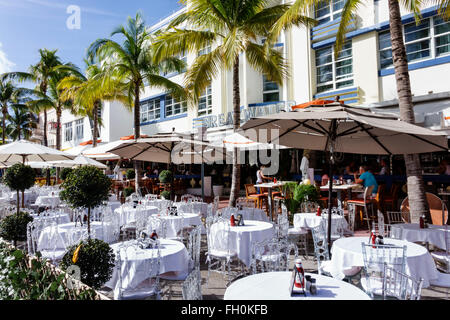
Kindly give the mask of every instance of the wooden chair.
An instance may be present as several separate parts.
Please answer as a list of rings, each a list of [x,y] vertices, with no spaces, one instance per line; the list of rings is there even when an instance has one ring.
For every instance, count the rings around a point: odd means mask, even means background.
[[[368,227],[369,231],[371,229],[370,220],[375,221],[378,219],[377,218],[374,214],[373,206],[375,205],[374,199],[372,196],[372,191],[374,187],[373,184],[372,186],[366,187],[364,193],[364,198],[362,199],[356,199],[350,200],[347,202],[349,209],[347,210],[356,210],[357,206],[364,210],[363,211],[363,216],[361,216],[361,221],[366,220],[367,222]],[[369,208],[371,212],[370,216],[369,214]]]
[[[246,196],[247,199],[251,199],[256,200],[256,207],[258,208],[262,208],[262,206],[264,199],[267,199],[267,195],[262,194],[258,194],[256,189],[253,184],[245,184]]]
[[[391,187],[390,193],[389,194],[385,194],[382,200],[382,203],[383,211],[387,210],[386,206],[389,206],[391,211],[396,211],[397,209],[398,193],[399,195],[400,185],[398,184],[393,184]]]
[[[431,193],[426,192],[426,197],[429,205],[432,223],[434,225],[444,225],[448,223],[448,211],[447,207],[443,201],[437,196]],[[409,207],[409,202],[407,196],[402,202],[400,209],[401,212],[410,212]]]

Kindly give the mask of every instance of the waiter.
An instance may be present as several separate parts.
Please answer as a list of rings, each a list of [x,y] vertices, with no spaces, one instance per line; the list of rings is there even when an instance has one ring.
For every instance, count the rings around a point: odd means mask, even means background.
[[[300,166],[300,170],[302,173],[302,180],[308,179],[309,161],[309,156],[310,158],[309,151],[310,150],[304,150],[303,155],[303,157]]]

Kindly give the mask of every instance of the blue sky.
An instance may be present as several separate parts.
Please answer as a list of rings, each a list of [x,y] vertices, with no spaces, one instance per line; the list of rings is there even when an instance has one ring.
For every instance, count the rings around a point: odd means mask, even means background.
[[[64,62],[71,62],[84,69],[83,59],[87,48],[97,38],[109,37],[112,30],[116,27],[125,23],[128,16],[134,16],[138,10],[142,12],[147,25],[151,25],[168,16],[182,7],[178,0],[0,0],[0,74],[9,71],[27,71],[29,66],[37,62],[38,58],[38,49],[42,48],[53,49],[58,49],[58,54]],[[80,29],[69,29],[66,23],[71,14],[67,13],[67,9],[71,4],[80,7]]]

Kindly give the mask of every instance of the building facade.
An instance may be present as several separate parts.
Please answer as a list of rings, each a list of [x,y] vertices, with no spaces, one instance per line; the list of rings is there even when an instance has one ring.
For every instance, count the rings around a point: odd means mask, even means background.
[[[318,20],[319,24],[313,28],[296,27],[282,33],[275,46],[288,60],[290,77],[280,86],[267,80],[265,76],[250,67],[242,55],[240,61],[241,122],[255,116],[287,110],[290,106],[319,98],[333,99],[337,96],[347,104],[358,105],[381,111],[398,112],[397,94],[389,32],[389,13],[387,0],[370,0],[361,5],[348,30],[346,41],[336,59],[334,53],[335,37],[339,26],[344,0],[334,0],[330,3],[311,10],[311,16]],[[411,89],[414,96],[416,119],[417,123],[436,130],[447,130],[450,136],[450,127],[446,126],[445,116],[450,116],[450,22],[445,22],[438,16],[436,5],[422,8],[422,22],[417,25],[412,14],[402,8],[402,17],[404,37],[409,63]],[[149,135],[161,132],[171,132],[173,127],[178,132],[195,132],[199,126],[207,127],[209,136],[221,135],[222,130],[232,128],[233,121],[231,112],[233,108],[232,71],[221,71],[202,95],[197,106],[191,107],[184,101],[177,101],[159,89],[146,87],[141,98],[141,133]],[[118,103],[106,103],[102,112],[103,126],[100,131],[100,139],[104,142],[114,141],[123,136],[133,134],[133,115]],[[89,120],[75,117],[68,112],[64,112],[62,122],[63,150],[93,138]],[[209,51],[217,44],[212,44],[198,52],[191,52],[181,56],[190,66],[197,56]],[[151,27],[154,32],[163,28],[185,9],[182,9]],[[184,73],[164,75],[171,80],[183,85]]]

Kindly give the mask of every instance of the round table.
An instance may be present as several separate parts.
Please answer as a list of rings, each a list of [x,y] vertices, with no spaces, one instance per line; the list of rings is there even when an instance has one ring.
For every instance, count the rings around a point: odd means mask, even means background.
[[[321,216],[317,216],[316,213],[298,213],[294,214],[293,223],[295,229],[304,228],[309,229],[314,228],[319,226],[323,219],[328,219],[328,214],[322,214]],[[332,214],[332,233],[338,233],[337,228],[339,227],[344,230],[348,230],[348,224],[346,220],[343,216],[336,214]]]
[[[155,214],[152,216],[162,219],[166,221],[166,237],[171,238],[176,237],[179,231],[185,227],[193,225],[197,226],[202,224],[201,217],[200,213],[178,213],[177,217],[173,215]]]
[[[159,211],[160,210],[156,207],[152,206],[147,206],[135,207],[137,208],[123,206],[122,207],[115,209],[114,212],[118,214],[120,218],[119,217],[120,225],[122,226],[136,221],[136,214],[138,210],[141,210],[141,214],[142,213],[147,217],[158,213]]]
[[[244,220],[244,226],[240,226],[230,227],[230,237],[229,239],[230,251],[237,253],[238,258],[247,266],[249,266],[251,262],[251,250],[253,242],[259,242],[273,238],[275,234],[275,230],[272,223],[252,220]],[[213,234],[219,230],[219,224],[215,223],[211,225],[210,233]]]
[[[406,240],[412,242],[427,242],[432,244],[442,249],[446,250],[445,236],[445,232],[450,239],[450,228],[447,226],[429,225],[429,228],[421,229],[419,224],[414,224],[406,223],[404,224],[391,224],[391,237],[398,239]]]
[[[87,224],[80,225],[78,222],[76,227],[74,221],[69,223],[61,224],[57,225],[57,233],[54,233],[54,229],[50,226],[43,229],[39,236],[37,247],[37,251],[46,250],[61,249],[65,249],[69,246],[77,243],[82,237],[82,236],[87,234]],[[103,226],[101,222],[96,222],[94,221],[90,223],[91,231],[91,237],[108,242],[112,242],[118,239],[104,239],[103,234]]]
[[[189,212],[200,213],[203,215],[202,216],[206,217],[207,213],[208,203],[202,202],[193,202],[189,203],[183,202],[175,202],[174,204],[178,209],[179,211],[184,212]]]
[[[51,195],[47,196],[39,196],[36,198],[35,205],[40,206],[57,207],[61,202],[59,195]]]
[[[56,220],[58,224],[63,224],[70,223],[70,218],[68,214],[66,213],[55,211],[45,211],[39,214],[31,214],[34,220]]]
[[[422,278],[424,279],[423,285],[424,289],[430,285],[430,281],[438,278],[438,272],[432,257],[426,248],[411,242],[397,239],[385,238],[384,243],[402,247],[402,246],[406,245],[406,265],[405,272],[409,275],[417,279]],[[332,256],[330,266],[330,272],[332,276],[340,279],[344,278],[342,270],[351,268],[357,266],[363,267],[364,263],[361,243],[368,243],[368,237],[349,237],[347,238],[341,238],[335,241],[331,249]]]
[[[37,200],[35,199],[37,198],[35,193],[31,191],[25,191],[24,194],[24,203],[28,203],[29,202]],[[10,195],[10,197],[9,201],[14,202],[18,201],[17,200],[17,194],[16,192],[12,192]],[[19,197],[20,205],[22,202],[22,192],[19,192]]]
[[[238,280],[232,283],[226,290],[223,300],[314,300],[370,300],[370,298],[364,291],[349,283],[329,277],[317,274],[305,273],[305,275],[309,275],[316,280],[317,294],[312,296],[308,291],[306,296],[299,294],[292,296],[289,291],[290,287],[292,272],[268,272],[251,275]]]
[[[175,273],[179,275],[188,273],[189,263],[189,256],[186,248],[183,243],[174,240],[164,239],[159,239],[160,243],[160,252],[161,256],[160,267],[160,274]],[[149,273],[146,267],[149,263],[150,259],[153,259],[154,255],[153,249],[141,249],[136,244],[136,256],[132,259],[128,259],[127,264],[123,264],[122,269],[122,274],[127,274],[128,283],[123,283],[122,286],[128,289],[131,289],[136,287],[142,282],[149,278]],[[114,289],[114,295],[118,296],[119,274],[117,262],[111,278],[104,286]],[[124,243],[116,243],[111,245],[111,247],[115,253],[117,258],[117,253],[120,247],[124,245]],[[131,244],[136,243],[136,240],[126,241],[125,244]]]

